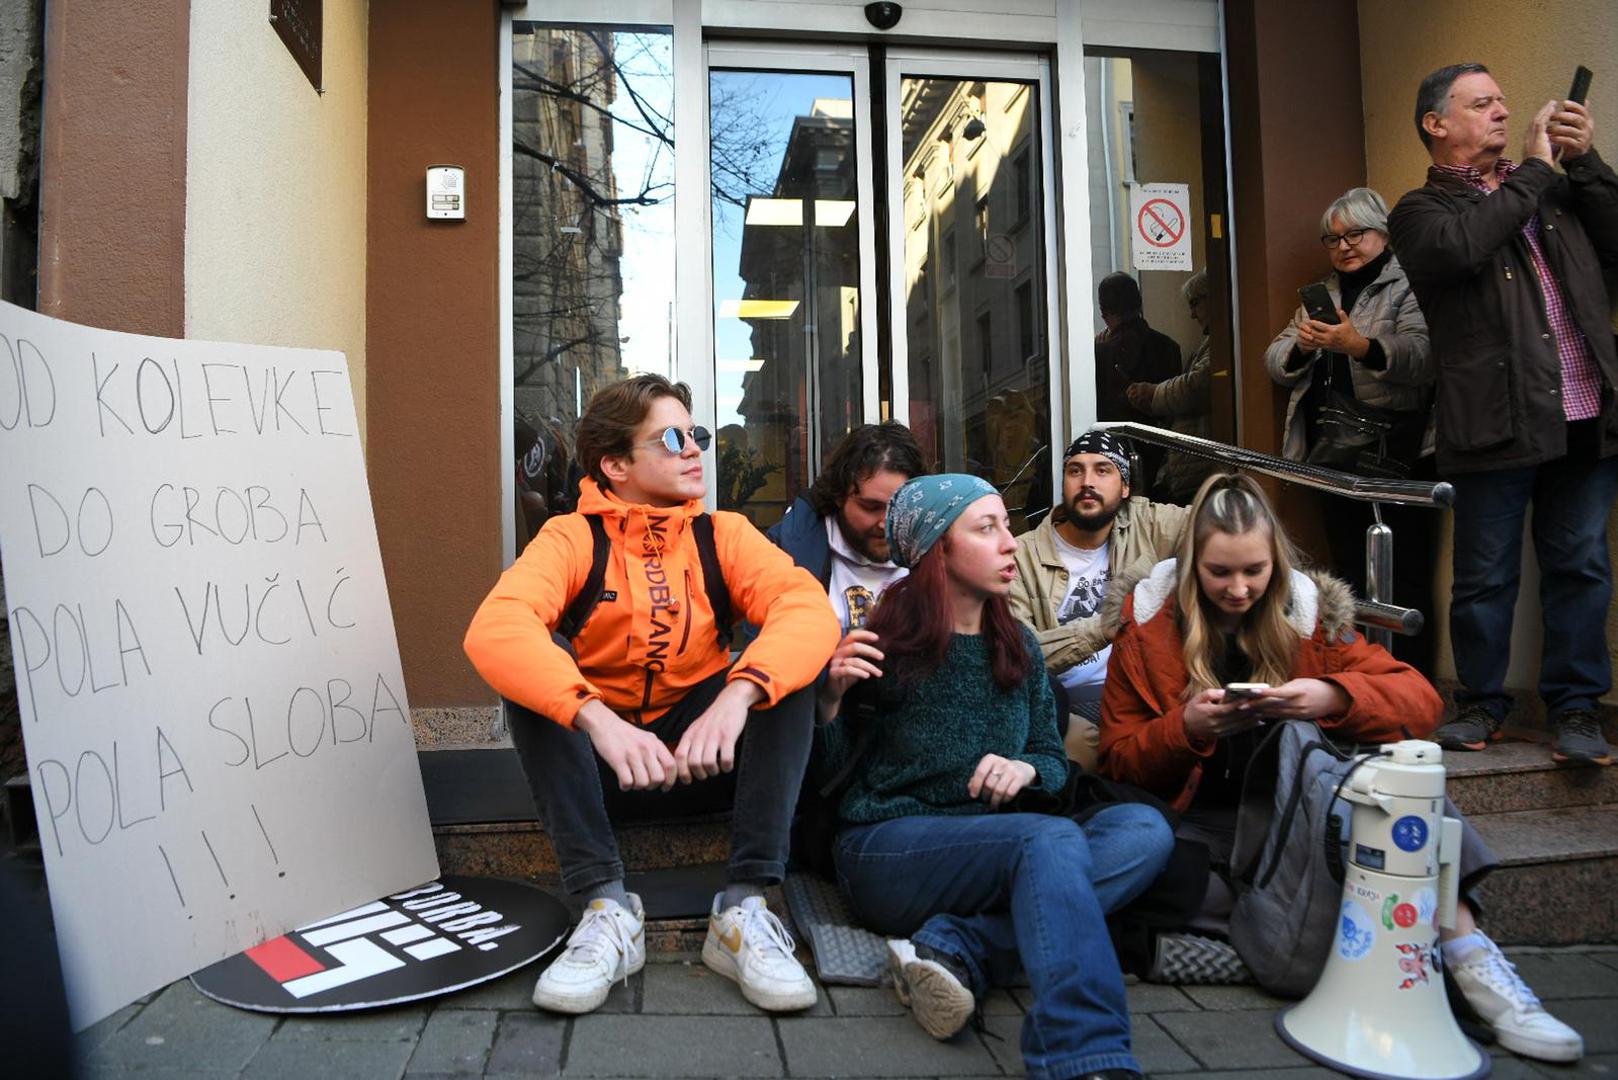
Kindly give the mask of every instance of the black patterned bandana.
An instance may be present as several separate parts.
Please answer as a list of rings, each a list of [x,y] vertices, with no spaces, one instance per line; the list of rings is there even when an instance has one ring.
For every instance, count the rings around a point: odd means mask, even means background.
[[[1117,468],[1125,485],[1130,484],[1130,457],[1128,445],[1119,437],[1104,429],[1092,429],[1078,436],[1063,453],[1063,462],[1080,453],[1100,454],[1112,461]]]

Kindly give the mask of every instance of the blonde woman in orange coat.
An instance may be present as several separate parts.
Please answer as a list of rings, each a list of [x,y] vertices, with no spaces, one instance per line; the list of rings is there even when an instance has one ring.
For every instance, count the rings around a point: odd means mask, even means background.
[[[1178,836],[1206,844],[1215,870],[1195,928],[1217,934],[1228,928],[1233,897],[1225,881],[1246,768],[1267,722],[1311,720],[1340,743],[1380,743],[1428,736],[1436,729],[1443,702],[1422,674],[1355,632],[1353,595],[1339,580],[1298,570],[1296,555],[1261,487],[1245,475],[1223,474],[1205,480],[1193,502],[1176,558],[1159,563],[1146,577],[1115,593],[1123,599],[1102,701],[1100,769],[1172,801],[1182,815]],[[1505,1047],[1542,1060],[1571,1061],[1582,1055],[1581,1036],[1546,1012],[1493,942],[1478,929],[1466,893],[1498,862],[1470,827],[1464,827],[1460,867],[1463,895],[1454,929],[1442,930],[1444,960],[1467,1001]],[[1269,684],[1247,697],[1225,688],[1236,683]]]

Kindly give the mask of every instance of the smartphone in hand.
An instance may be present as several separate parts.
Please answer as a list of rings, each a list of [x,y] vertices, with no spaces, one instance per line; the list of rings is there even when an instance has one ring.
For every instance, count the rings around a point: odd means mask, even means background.
[[[1334,326],[1340,322],[1337,312],[1337,305],[1333,302],[1325,285],[1319,282],[1314,282],[1300,288],[1299,293],[1304,309],[1312,320]]]
[[[1567,100],[1581,105],[1585,103],[1593,76],[1593,72],[1583,65],[1579,65],[1576,70]]]
[[[1223,703],[1229,704],[1237,701],[1257,699],[1265,690],[1270,689],[1270,684],[1259,682],[1239,682],[1225,685]]]

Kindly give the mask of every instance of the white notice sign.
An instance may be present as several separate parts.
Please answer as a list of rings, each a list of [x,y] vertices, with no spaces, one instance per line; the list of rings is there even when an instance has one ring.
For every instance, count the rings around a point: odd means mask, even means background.
[[[345,362],[341,353],[144,337],[80,327],[0,303],[0,546],[26,752],[74,1027],[80,1029],[154,988],[301,924],[438,876]]]
[[[1153,183],[1132,186],[1131,195],[1131,212],[1133,265],[1136,269],[1188,271],[1193,269],[1191,244],[1189,187],[1185,184]]]

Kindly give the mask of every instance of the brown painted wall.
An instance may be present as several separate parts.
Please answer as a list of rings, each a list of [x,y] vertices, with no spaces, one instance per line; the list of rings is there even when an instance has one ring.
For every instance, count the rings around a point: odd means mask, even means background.
[[[1226,7],[1231,120],[1233,201],[1239,294],[1242,440],[1245,447],[1279,453],[1287,391],[1275,385],[1264,370],[1263,351],[1298,306],[1297,287],[1324,276],[1331,266],[1317,239],[1319,215],[1333,199],[1366,179],[1357,12],[1354,0],[1228,0]],[[1277,486],[1278,507],[1294,539],[1320,561],[1327,555],[1317,513],[1317,495],[1297,487]]]
[[[470,617],[500,571],[498,259],[497,205],[498,187],[497,3],[456,5],[453,18],[434,0],[394,0],[370,7],[367,243],[368,466],[377,526],[411,704],[416,708],[490,703],[494,697],[465,660],[460,642]],[[468,217],[464,222],[427,222],[423,213],[425,168],[443,162],[466,168]]]
[[[103,328],[176,337],[184,336],[184,253],[190,0],[147,0],[138,4],[108,0],[77,0],[47,7],[38,306],[41,313]]]
[[[1278,453],[1286,393],[1270,381],[1263,367],[1263,351],[1298,306],[1297,287],[1322,277],[1331,267],[1317,240],[1319,214],[1332,200],[1351,187],[1363,184],[1366,176],[1356,5],[1352,0],[1229,0],[1226,7],[1233,161],[1233,198],[1237,249],[1245,446]]]

